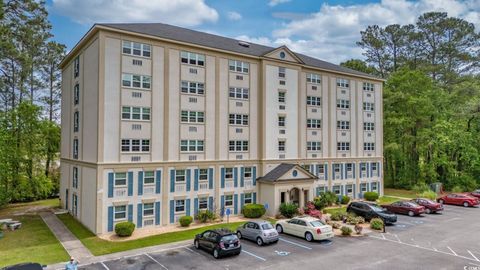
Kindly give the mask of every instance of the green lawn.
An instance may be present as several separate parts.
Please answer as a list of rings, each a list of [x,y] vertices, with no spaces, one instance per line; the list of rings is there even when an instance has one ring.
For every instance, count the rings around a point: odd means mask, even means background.
[[[410,190],[394,189],[389,188],[385,188],[384,191],[384,195],[387,196],[401,197],[408,198],[416,198],[417,196],[415,192]]]
[[[402,200],[400,199],[395,197],[383,196],[378,199],[380,205],[381,204],[390,204],[397,201]]]
[[[0,217],[5,217],[12,218],[9,216],[16,212],[31,211],[35,212],[35,209],[53,208],[61,206],[58,198],[54,198],[52,199],[40,200],[38,201],[22,203],[16,203],[10,204],[0,209]]]
[[[4,231],[4,238],[0,239],[0,268],[8,265],[26,262],[37,262],[43,264],[50,264],[68,260],[69,256],[62,246],[51,232],[39,215],[30,215],[26,216],[13,217],[21,222],[22,222],[22,228],[14,231]]]
[[[207,229],[222,228],[228,228],[234,231],[240,225],[245,222],[238,222],[226,224],[219,224],[188,230],[168,233],[160,234],[139,239],[119,242],[113,242],[101,239],[97,237],[91,232],[68,214],[57,215],[60,219],[81,242],[96,256],[118,252],[134,249],[163,244],[185,240],[192,240],[192,244],[195,235],[202,232]]]
[[[341,212],[346,213],[346,206],[342,206],[340,207],[328,208],[323,210],[323,213],[333,214],[335,212]]]

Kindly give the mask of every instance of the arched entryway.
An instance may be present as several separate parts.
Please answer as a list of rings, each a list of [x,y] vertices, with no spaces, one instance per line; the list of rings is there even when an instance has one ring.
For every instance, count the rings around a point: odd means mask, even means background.
[[[296,204],[296,205],[300,205],[300,190],[297,188],[292,188],[290,191],[290,202]]]

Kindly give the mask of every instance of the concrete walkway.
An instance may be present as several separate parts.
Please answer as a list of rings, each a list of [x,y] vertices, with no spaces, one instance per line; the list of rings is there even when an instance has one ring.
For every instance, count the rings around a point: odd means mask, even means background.
[[[66,227],[58,218],[54,213],[49,211],[47,212],[42,212],[39,214],[55,236],[60,242],[63,246],[69,255],[80,261],[93,257],[91,253]]]

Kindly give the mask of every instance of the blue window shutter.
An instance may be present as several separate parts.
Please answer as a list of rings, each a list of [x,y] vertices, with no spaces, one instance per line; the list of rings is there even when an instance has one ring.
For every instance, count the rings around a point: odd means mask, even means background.
[[[160,225],[160,221],[161,207],[160,202],[155,202],[155,225]]]
[[[238,169],[236,166],[233,171],[234,175],[234,187],[237,187],[238,185]]]
[[[133,172],[129,171],[131,172],[128,172],[128,196],[132,196],[133,194]]]
[[[354,163],[352,163],[353,176],[354,180],[356,176],[356,164]]]
[[[221,168],[221,188],[225,188],[225,168]]]
[[[156,172],[156,176],[155,176],[156,178],[155,180],[156,184],[156,194],[162,193],[161,192],[161,170],[157,170]]]
[[[186,216],[190,216],[190,205],[191,199],[186,199]]]
[[[380,167],[381,163],[379,162],[377,162],[377,176],[380,177],[381,176]]]
[[[347,164],[343,163],[341,165],[341,179],[346,179],[346,165]]]
[[[370,176],[370,163],[368,163],[370,162],[366,163],[366,166],[367,178],[371,177]]]
[[[244,187],[244,174],[245,168],[243,167],[241,167],[240,174],[240,187]]]
[[[221,197],[220,215],[223,216],[224,216],[225,208],[225,199],[223,194]]]
[[[320,192],[320,187],[316,187],[316,196],[319,196]]]
[[[170,200],[170,222],[172,225],[175,221],[174,216],[174,200]]]
[[[370,192],[371,190],[371,183],[367,183],[366,186],[367,184],[367,191]]]
[[[234,213],[235,215],[238,214],[238,194],[234,194]]]
[[[335,177],[335,164],[332,164],[332,178],[334,181]]]
[[[377,183],[378,194],[380,195],[381,194],[381,190],[380,187],[381,183],[379,180]]]
[[[252,173],[253,183],[254,187],[256,184],[256,168],[255,165],[252,169]]]
[[[245,195],[244,193],[241,193],[240,200],[240,211],[242,211],[244,205],[244,201]]]
[[[194,215],[195,217],[198,213],[199,202],[198,198],[194,198]]]
[[[113,213],[114,211],[113,206],[109,206],[108,209],[108,221],[107,230],[108,232],[112,232],[113,230]]]
[[[208,200],[208,209],[211,211],[213,211],[213,197],[209,197]]]
[[[199,169],[194,169],[194,191],[198,191],[199,181]]]
[[[143,217],[143,205],[142,203],[138,203],[137,206],[137,225],[136,223],[137,228],[141,228],[143,224],[142,225],[143,221],[142,219]]]
[[[253,192],[253,196],[252,194],[253,198],[253,203],[256,204],[257,203],[256,196],[257,195],[256,192]]]
[[[329,179],[328,174],[328,163],[325,163],[324,166],[324,170],[325,180],[328,180]]]
[[[356,189],[356,184],[353,184],[352,188],[353,190],[352,191],[354,200],[356,197],[357,192]]]
[[[208,174],[209,182],[209,189],[213,189],[213,168],[209,168],[209,176]]]
[[[143,195],[143,176],[144,172],[142,171],[141,170],[138,174],[138,194],[139,196]]]
[[[129,204],[128,207],[128,220],[129,222],[133,222],[133,204]]]
[[[186,190],[187,192],[190,191],[191,187],[191,171],[192,170],[188,169],[186,171]]]
[[[171,170],[170,171],[170,192],[175,192],[175,170],[173,169]],[[173,223],[172,221],[171,223]]]
[[[108,197],[111,198],[113,197],[114,178],[114,173],[110,172],[112,173],[108,173]]]

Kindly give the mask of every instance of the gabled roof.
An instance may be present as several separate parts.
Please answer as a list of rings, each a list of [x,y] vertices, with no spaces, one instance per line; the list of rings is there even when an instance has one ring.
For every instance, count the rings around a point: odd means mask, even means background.
[[[258,181],[273,182],[284,181],[286,180],[282,179],[285,174],[293,169],[295,169],[302,172],[307,175],[307,178],[295,179],[288,179],[291,180],[307,180],[309,179],[314,180],[319,178],[297,164],[294,164],[282,163],[276,167],[265,175],[265,176],[258,178]]]
[[[258,57],[262,57],[266,54],[275,50],[276,48],[248,42],[248,46],[243,46],[239,44],[239,40],[216,35],[175,26],[161,23],[103,23],[94,25],[93,30],[97,26],[120,30],[153,36],[170,40],[193,44],[211,48],[217,49]],[[291,52],[298,58],[300,63],[310,67],[317,68],[369,78],[375,80],[384,80],[375,76],[354,70],[311,57],[298,53]],[[74,48],[72,52],[76,49]]]
[[[265,57],[271,57],[275,52],[280,51],[284,51],[291,55],[294,60],[299,63],[304,64],[303,60],[297,56],[297,54],[290,50],[286,45],[282,45],[281,47],[275,48],[271,51],[263,55]]]

